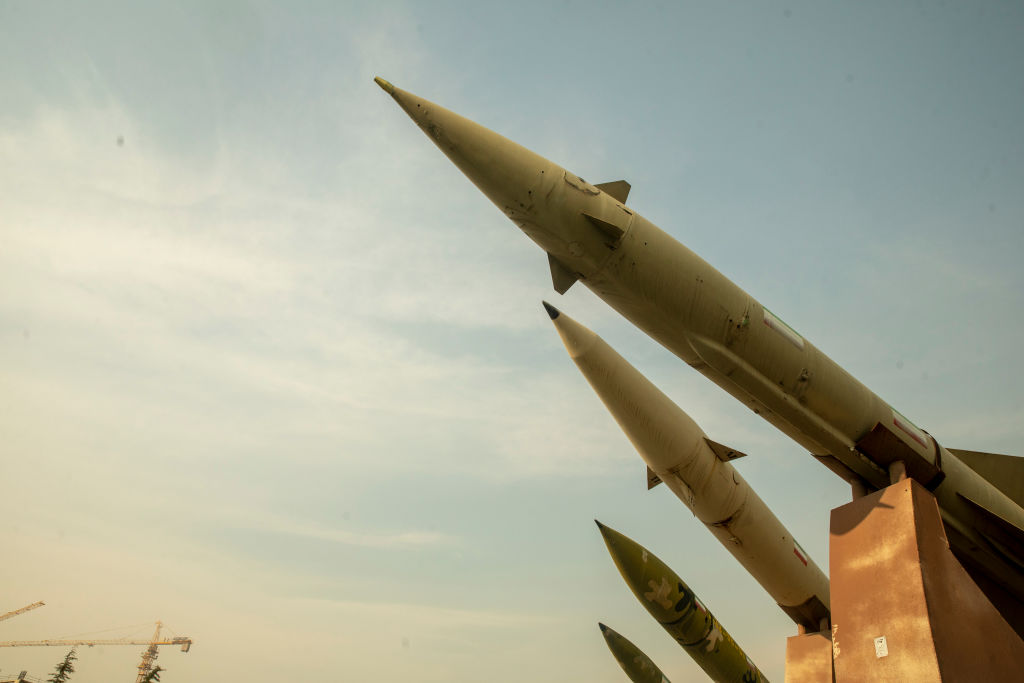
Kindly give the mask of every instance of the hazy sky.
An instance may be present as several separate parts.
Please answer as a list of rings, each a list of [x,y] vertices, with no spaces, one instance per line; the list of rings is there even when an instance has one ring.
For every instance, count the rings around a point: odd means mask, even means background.
[[[828,511],[848,499],[848,488],[799,447],[630,325],[579,284],[561,298],[551,289],[545,256],[473,187],[372,81],[375,74],[488,126],[595,182],[624,178],[633,184],[630,205],[692,248],[948,447],[1024,453],[1024,333],[1024,7],[1019,2],[813,3],[599,3],[569,2],[174,2],[0,2],[0,516],[0,613],[42,599],[48,607],[0,624],[0,639],[55,638],[137,625],[98,636],[148,635],[157,617],[196,642],[190,654],[163,649],[164,681],[624,681],[596,628],[600,619],[636,643],[677,683],[704,676],[637,603],[619,576],[592,521],[595,517],[649,546],[684,578],[770,678],[782,680],[785,640],[796,628],[668,490],[645,491],[644,465],[568,358],[540,303],[545,297],[600,334],[690,413],[712,438],[750,454],[736,465],[818,563],[827,569]],[[83,650],[75,683],[132,681],[141,647]],[[47,676],[64,649],[0,649],[0,671]]]

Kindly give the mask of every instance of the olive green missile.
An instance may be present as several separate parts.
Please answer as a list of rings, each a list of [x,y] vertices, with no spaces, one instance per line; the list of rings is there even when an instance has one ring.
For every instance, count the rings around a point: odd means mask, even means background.
[[[554,288],[562,294],[578,280],[624,317],[797,442],[822,463],[861,491],[886,487],[901,471],[928,487],[937,498],[952,550],[1003,614],[1024,634],[1024,621],[1013,617],[1006,601],[1024,602],[1024,458],[996,454],[948,449],[862,384],[785,322],[681,243],[625,205],[631,186],[622,180],[595,185],[495,132],[378,78],[378,83],[461,171],[533,241],[546,252]]]
[[[646,654],[645,654],[630,641],[602,623],[598,625],[611,652],[629,679],[634,683],[671,683],[668,679]]]
[[[622,576],[635,596],[646,609],[683,648],[713,681],[720,683],[761,683],[767,680],[738,645],[692,591],[668,566],[642,546],[617,531],[597,522],[607,547]]]
[[[571,357],[649,467],[649,486],[663,481],[796,623],[813,632],[829,627],[829,580],[729,461],[743,454],[709,439],[698,425],[679,407],[616,352],[600,336],[545,302],[545,306]]]

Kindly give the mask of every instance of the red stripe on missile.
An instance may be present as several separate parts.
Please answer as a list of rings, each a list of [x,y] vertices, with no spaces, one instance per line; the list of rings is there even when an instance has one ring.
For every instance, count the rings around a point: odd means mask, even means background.
[[[796,557],[806,566],[809,564],[807,559],[800,550],[798,546],[794,545],[793,551]]]
[[[894,415],[893,419],[894,425],[908,435],[923,447],[926,449],[928,445],[922,433],[916,427],[907,424],[899,418],[903,416]]]

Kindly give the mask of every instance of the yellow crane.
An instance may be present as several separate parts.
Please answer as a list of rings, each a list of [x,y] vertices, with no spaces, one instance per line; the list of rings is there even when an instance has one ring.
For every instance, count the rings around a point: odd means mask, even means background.
[[[44,601],[39,601],[18,609],[0,615],[0,621],[8,619],[45,605]]]
[[[157,621],[153,637],[149,640],[141,640],[128,638],[114,639],[58,639],[27,641],[0,641],[0,647],[47,646],[85,646],[92,647],[98,645],[147,645],[138,668],[136,683],[142,683],[150,672],[157,657],[159,646],[174,645],[180,645],[182,652],[188,652],[192,643],[192,638],[182,637],[161,638],[162,622]]]

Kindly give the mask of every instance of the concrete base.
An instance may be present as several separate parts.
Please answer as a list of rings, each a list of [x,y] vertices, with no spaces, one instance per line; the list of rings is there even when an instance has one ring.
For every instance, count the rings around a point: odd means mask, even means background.
[[[951,554],[934,496],[914,480],[908,479],[831,511],[830,564],[833,663],[821,676],[834,673],[837,683],[869,680],[882,682],[995,681],[1021,680],[1024,644]],[[795,682],[827,680],[831,678],[792,678]],[[789,673],[789,647],[787,643],[787,681],[791,681]],[[810,661],[806,655],[793,660]]]
[[[831,635],[826,632],[819,632],[800,635],[787,638],[785,677],[785,683],[835,683],[832,668],[833,653]]]

